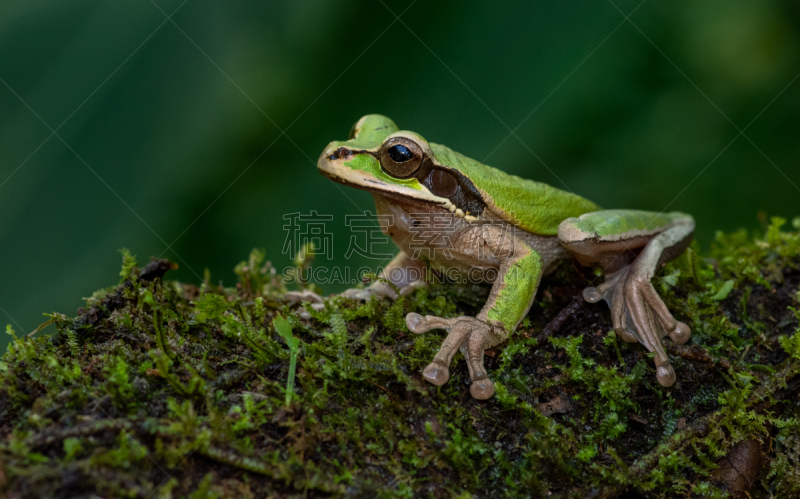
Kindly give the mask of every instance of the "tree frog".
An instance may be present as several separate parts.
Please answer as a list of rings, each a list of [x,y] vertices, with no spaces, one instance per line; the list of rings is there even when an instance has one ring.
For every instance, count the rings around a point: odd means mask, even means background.
[[[665,336],[681,344],[690,339],[690,327],[674,318],[650,282],[659,265],[680,255],[690,243],[696,225],[692,216],[678,212],[662,213],[632,210],[605,210],[578,195],[489,167],[410,131],[400,130],[392,120],[382,115],[365,115],[353,126],[348,140],[330,142],[318,160],[318,171],[334,181],[373,193],[378,215],[391,216],[392,223],[381,227],[401,250],[380,275],[404,291],[423,284],[426,268],[445,273],[454,268],[493,284],[483,309],[474,317],[463,316],[450,318],[410,313],[405,318],[409,330],[418,335],[438,328],[448,332],[439,350],[422,374],[432,384],[441,386],[449,380],[449,366],[457,350],[465,357],[471,379],[470,392],[477,399],[488,399],[496,392],[484,366],[484,351],[505,341],[529,312],[542,275],[552,271],[560,259],[572,258],[583,266],[599,266],[605,278],[604,283],[584,289],[583,298],[592,304],[604,299],[610,306],[614,330],[626,342],[639,342],[654,355],[657,381],[666,388],[676,382],[676,374],[660,340]],[[394,295],[393,288],[379,281],[362,291],[348,290],[349,296]],[[417,238],[421,224],[431,237]],[[419,248],[433,250],[421,255]]]

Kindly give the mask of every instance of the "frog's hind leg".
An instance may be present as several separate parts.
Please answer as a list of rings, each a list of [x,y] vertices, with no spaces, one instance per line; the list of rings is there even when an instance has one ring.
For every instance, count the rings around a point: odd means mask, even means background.
[[[687,215],[676,213],[664,215],[645,212],[615,211],[596,213],[565,221],[559,229],[559,237],[565,247],[573,252],[582,264],[599,263],[606,271],[606,282],[596,287],[584,289],[584,299],[593,303],[603,299],[610,304],[613,327],[624,341],[641,343],[654,354],[658,381],[664,386],[671,386],[677,379],[661,342],[661,337],[668,336],[675,342],[685,343],[691,335],[689,327],[674,318],[658,295],[650,281],[659,265],[676,257],[689,245],[694,228],[694,220]]]
[[[645,266],[633,263],[620,270],[613,278],[614,285],[608,286],[601,285],[597,288],[587,288],[584,292],[584,297],[591,302],[595,302],[602,298],[608,302],[612,311],[612,322],[615,330],[623,340],[630,342],[640,342],[651,352],[655,353],[655,360],[658,382],[664,386],[671,386],[677,379],[660,339],[666,336],[679,343],[685,343],[690,338],[690,329],[684,324],[674,319],[648,279],[641,279],[641,272]]]
[[[620,337],[627,342],[643,342],[638,333],[637,318],[642,318],[644,313],[647,313],[649,329],[659,329],[661,333],[659,337],[668,336],[677,343],[685,343],[690,338],[690,331],[688,327],[674,318],[662,301],[649,281],[626,295],[625,286],[619,283],[635,278],[629,276],[632,265],[627,265],[612,275],[608,276],[608,280],[597,287],[587,287],[582,294],[587,302],[595,303],[605,298],[611,309],[612,322]],[[646,304],[644,311],[640,310],[636,317],[631,316],[631,310],[638,307],[641,303]]]

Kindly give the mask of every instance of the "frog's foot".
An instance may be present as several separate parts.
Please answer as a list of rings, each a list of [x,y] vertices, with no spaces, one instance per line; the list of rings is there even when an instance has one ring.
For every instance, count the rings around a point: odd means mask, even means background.
[[[362,289],[356,288],[350,288],[339,294],[346,298],[363,301],[367,301],[373,296],[383,297],[384,296],[395,299],[397,295],[389,286],[386,287],[390,289],[378,288],[371,286]]]
[[[322,310],[325,306],[323,298],[319,295],[309,290],[305,290],[301,291],[292,291],[284,293],[284,297],[289,300],[292,304],[297,303],[308,302],[313,310]],[[311,314],[302,306],[297,309],[297,313],[301,318],[306,320],[311,319]]]
[[[635,262],[608,276],[608,280],[596,288],[592,287],[586,288],[583,293],[584,299],[593,304],[604,298],[610,305],[614,329],[621,338],[628,342],[640,342],[651,352],[655,352],[656,376],[659,383],[667,388],[676,382],[676,375],[663,348],[661,337],[668,336],[677,343],[686,343],[692,333],[687,325],[674,319],[650,282],[648,272]]]
[[[419,287],[426,284],[423,282],[414,282],[399,288],[399,294],[394,287],[382,281],[378,281],[373,284],[363,289],[353,288],[347,290],[341,293],[342,297],[366,301],[373,296],[389,298],[393,300],[398,298],[398,296],[404,296],[409,294]]]
[[[290,291],[285,293],[284,297],[293,303],[308,302],[315,304],[319,304],[323,302],[323,298],[318,294],[312,291],[308,290],[304,290],[302,291]]]
[[[351,288],[339,294],[346,298],[364,301],[369,300],[372,296],[385,297],[392,299],[396,299],[398,295],[393,288],[385,283],[379,282],[363,289]],[[325,308],[324,299],[319,295],[309,290],[302,291],[292,291],[285,293],[284,297],[293,303],[309,302],[312,309],[318,311]],[[311,315],[304,307],[300,307],[297,312],[301,318],[310,319]],[[400,295],[406,295],[414,290],[416,286],[410,285],[400,289]]]
[[[483,361],[485,349],[497,343],[497,336],[489,325],[475,318],[463,316],[447,319],[431,315],[423,316],[415,313],[411,313],[406,316],[406,323],[410,331],[421,334],[433,329],[444,329],[448,334],[438,352],[431,363],[423,371],[423,375],[426,380],[435,385],[440,386],[447,382],[449,378],[449,365],[456,351],[460,349],[466,360],[472,382],[470,392],[474,398],[484,400],[490,398],[495,392],[494,384],[487,376]]]

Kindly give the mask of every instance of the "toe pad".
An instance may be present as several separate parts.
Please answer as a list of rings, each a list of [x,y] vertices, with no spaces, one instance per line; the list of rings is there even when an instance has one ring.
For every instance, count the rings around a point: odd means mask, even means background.
[[[583,290],[583,297],[585,301],[591,303],[595,303],[599,302],[602,298],[602,294],[594,287],[588,287]]]
[[[416,313],[409,313],[406,317],[406,324],[409,330],[416,334],[421,334],[427,332],[430,328],[427,319],[421,315]]]
[[[681,322],[678,322],[673,330],[669,332],[669,337],[675,342],[681,344],[686,343],[689,339],[691,335],[691,331],[689,327],[685,324]]]
[[[449,380],[449,368],[436,362],[431,362],[423,371],[423,377],[429,382],[437,386],[441,386]]]
[[[660,384],[665,387],[669,387],[673,385],[676,381],[677,377],[675,372],[671,365],[667,364],[666,366],[656,366],[656,376],[659,383]]]
[[[488,399],[493,396],[495,392],[495,388],[493,383],[489,378],[485,378],[478,380],[473,380],[473,381],[470,387],[470,392],[472,396],[476,399],[480,400],[484,400]]]

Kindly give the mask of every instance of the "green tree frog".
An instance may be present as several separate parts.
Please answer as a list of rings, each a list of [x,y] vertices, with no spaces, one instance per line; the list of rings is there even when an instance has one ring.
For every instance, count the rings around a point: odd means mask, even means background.
[[[454,267],[493,283],[483,309],[474,317],[463,316],[451,318],[409,313],[405,319],[409,330],[418,335],[437,328],[448,332],[439,350],[422,374],[432,384],[442,386],[449,378],[449,364],[459,349],[465,357],[471,379],[470,392],[477,399],[487,399],[496,392],[484,366],[484,351],[506,340],[528,313],[542,276],[554,269],[559,259],[571,258],[585,266],[599,266],[606,280],[600,285],[584,289],[583,298],[592,303],[604,300],[609,304],[614,329],[624,341],[639,342],[654,355],[657,382],[666,387],[676,383],[676,374],[660,340],[665,336],[678,343],[685,343],[691,335],[689,327],[673,317],[650,282],[659,264],[677,258],[690,243],[696,225],[692,216],[678,212],[662,213],[631,210],[604,210],[580,196],[541,183],[510,175],[466,157],[442,145],[429,142],[415,132],[399,130],[393,120],[381,115],[366,115],[353,126],[348,140],[330,142],[319,158],[318,171],[334,181],[373,193],[378,215],[390,215],[393,223],[381,227],[401,250],[380,274],[404,291],[421,285],[427,267],[443,273]],[[362,291],[350,290],[344,294],[364,298],[370,294],[395,295],[393,288],[379,281]],[[415,238],[415,228],[423,224],[431,238]],[[435,250],[421,256],[419,246]]]

